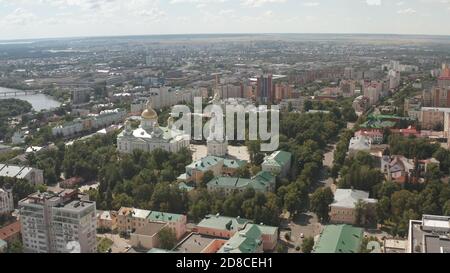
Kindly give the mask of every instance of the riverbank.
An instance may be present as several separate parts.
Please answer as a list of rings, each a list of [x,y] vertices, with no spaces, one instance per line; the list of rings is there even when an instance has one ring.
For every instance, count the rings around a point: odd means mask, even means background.
[[[51,96],[39,93],[37,94],[27,94],[25,95],[24,91],[32,91],[30,90],[25,90],[13,89],[4,87],[0,87],[0,99],[7,99],[14,98],[26,101],[30,103],[35,111],[49,110],[60,107],[62,102],[57,101]],[[11,95],[3,96],[2,93],[10,93],[12,94],[17,91],[17,95]]]

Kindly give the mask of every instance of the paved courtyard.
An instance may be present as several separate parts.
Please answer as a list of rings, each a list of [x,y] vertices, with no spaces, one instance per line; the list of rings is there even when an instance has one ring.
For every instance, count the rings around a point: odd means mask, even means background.
[[[318,221],[317,216],[313,213],[305,213],[296,216],[294,220],[288,223],[287,224],[287,229],[289,230],[283,229],[280,233],[280,238],[288,247],[288,253],[300,253],[301,251],[297,251],[295,248],[302,245],[303,239],[309,237],[314,237],[320,234],[322,226]],[[291,237],[289,241],[286,241],[285,236],[287,232],[291,232]],[[301,238],[301,234],[303,234],[305,238]],[[283,225],[286,227],[286,223]]]
[[[246,146],[228,146],[228,151],[229,155],[237,159],[243,160],[250,161],[250,155]],[[190,148],[193,153],[193,160],[196,161],[201,159],[207,156],[207,149],[206,145],[196,145],[190,144]]]
[[[129,241],[123,238],[122,238],[117,234],[112,234],[106,233],[108,234],[97,234],[97,237],[106,238],[107,238],[113,241],[113,245],[111,247],[112,253],[125,253],[129,250],[130,246]]]

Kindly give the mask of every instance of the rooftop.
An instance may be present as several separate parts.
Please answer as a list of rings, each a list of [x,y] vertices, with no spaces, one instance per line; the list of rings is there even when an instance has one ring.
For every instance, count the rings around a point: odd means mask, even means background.
[[[204,227],[216,229],[221,230],[227,230],[231,231],[236,232],[243,229],[246,225],[247,223],[251,223],[251,221],[249,220],[238,217],[237,218],[233,217],[229,217],[217,215],[208,215],[196,226],[200,227]]]
[[[288,152],[282,151],[277,151],[273,153],[270,156],[266,157],[263,164],[275,165],[284,166],[289,163],[292,156],[292,154]]]
[[[328,225],[322,232],[319,239],[314,248],[313,253],[359,253],[363,237],[363,229],[350,226],[351,225]]]
[[[255,253],[260,247],[262,243],[262,234],[258,226],[253,224],[248,224],[245,229],[241,231],[234,234],[227,242],[217,253]]]
[[[369,197],[369,193],[367,192],[357,190],[345,189],[337,189],[334,196],[334,202],[329,206],[335,207],[354,208],[356,204],[359,200],[361,200],[368,203],[375,203],[378,201],[375,199],[370,199]]]
[[[6,241],[12,236],[13,236],[21,231],[21,225],[19,221],[17,221],[0,229],[0,240],[4,240]]]
[[[410,221],[409,236],[409,248],[412,253],[450,253],[450,230],[449,226],[450,216],[443,216],[423,215],[422,221],[418,221],[414,220]]]
[[[194,233],[191,233],[188,237],[178,244],[175,249],[179,252],[184,253],[200,253],[209,245],[214,241],[218,239],[216,238],[211,236],[207,236]]]

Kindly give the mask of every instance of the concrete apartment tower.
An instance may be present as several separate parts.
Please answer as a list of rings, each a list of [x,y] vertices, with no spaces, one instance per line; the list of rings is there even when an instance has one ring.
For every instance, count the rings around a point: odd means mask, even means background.
[[[97,252],[96,241],[96,206],[95,202],[87,201],[88,197],[84,195],[79,195],[76,190],[63,190],[56,193],[53,192],[37,193],[32,194],[19,202],[21,229],[24,252],[33,253],[71,253],[75,252],[88,253],[93,253]]]

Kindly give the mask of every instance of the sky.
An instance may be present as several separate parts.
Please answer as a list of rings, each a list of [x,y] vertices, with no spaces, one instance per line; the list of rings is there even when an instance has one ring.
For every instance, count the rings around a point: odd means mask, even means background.
[[[0,40],[41,38],[162,34],[238,33],[365,33],[450,35],[450,0],[0,0]]]

